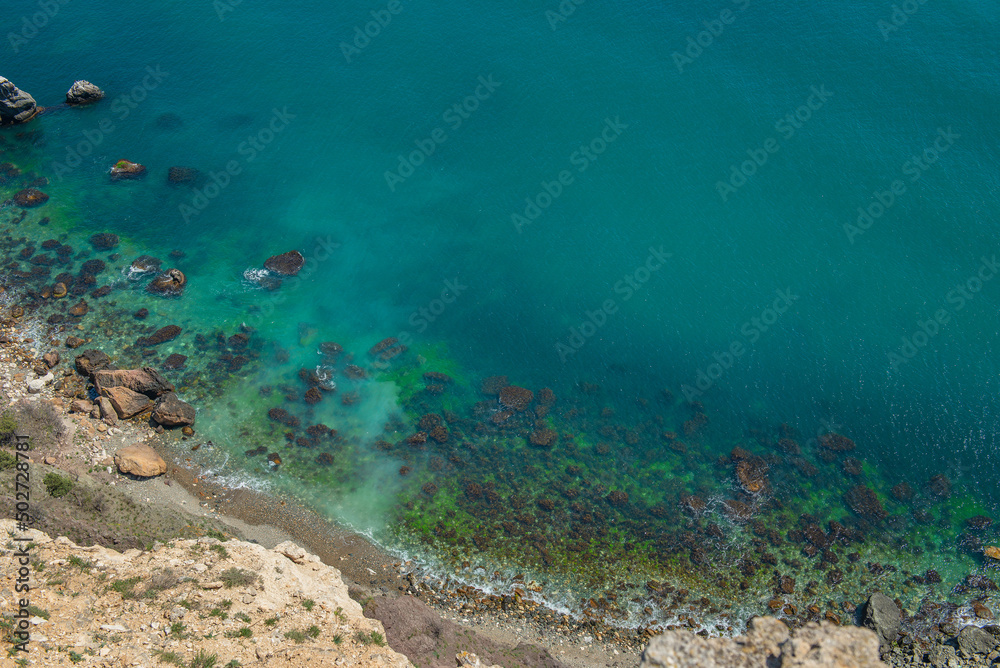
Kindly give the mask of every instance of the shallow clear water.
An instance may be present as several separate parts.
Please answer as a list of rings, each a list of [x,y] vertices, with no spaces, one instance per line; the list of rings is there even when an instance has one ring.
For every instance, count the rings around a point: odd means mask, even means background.
[[[262,443],[287,461],[267,482],[377,531],[412,513],[455,520],[414,488],[430,479],[460,501],[465,483],[490,478],[488,457],[511,470],[510,490],[545,490],[547,474],[583,458],[557,446],[542,455],[508,433],[480,435],[497,450],[468,469],[434,468],[435,452],[372,449],[393,415],[401,417],[393,443],[412,433],[421,413],[453,410],[471,423],[481,378],[498,374],[535,391],[551,386],[558,398],[549,424],[587,444],[611,440],[614,464],[581,463],[608,487],[675,509],[681,494],[734,497],[733,474],[713,461],[738,445],[763,453],[750,432],[790,424],[811,457],[819,434],[836,431],[855,440],[866,483],[908,527],[912,510],[890,498],[889,487],[906,479],[918,491],[933,474],[944,472],[956,490],[938,520],[959,534],[964,518],[995,509],[997,501],[997,272],[998,151],[997,9],[966,1],[927,1],[889,33],[894,7],[853,2],[830,7],[738,2],[669,7],[647,2],[580,5],[564,22],[552,19],[557,3],[394,5],[299,3],[152,2],[136,8],[97,0],[63,5],[31,39],[7,44],[2,73],[45,104],[56,104],[75,78],[90,78],[109,98],[90,108],[57,110],[33,122],[34,139],[17,144],[16,157],[49,178],[51,226],[79,239],[106,229],[123,236],[121,265],[144,251],[162,257],[179,248],[189,284],[181,300],[151,302],[138,283],[115,298],[125,312],[147,305],[157,324],[180,323],[187,333],[161,350],[195,355],[194,331],[254,326],[261,356],[223,398],[200,404],[199,431],[230,455],[225,468],[235,476],[267,476],[260,458],[242,474],[243,451]],[[263,413],[280,403],[281,391],[262,399],[259,386],[296,385],[298,368],[319,364],[318,343],[335,339],[370,369],[366,382],[338,377],[339,394],[360,392],[352,407],[328,398],[302,416],[340,431],[337,474],[317,479],[317,466],[285,446]],[[772,493],[792,508],[821,508],[824,520],[853,516],[841,497],[853,478],[818,485],[772,472]],[[310,259],[301,277],[269,293],[243,277],[268,257],[294,247]],[[690,417],[684,399],[701,401],[711,422],[687,447],[702,458],[700,472],[657,437]],[[218,175],[231,170],[201,195],[166,183],[166,168],[180,164]],[[981,564],[981,556],[956,552],[952,536],[930,550],[929,563],[958,559],[950,585]],[[384,370],[372,365],[366,349],[392,335],[411,347]],[[106,170],[122,157],[148,165],[148,179],[109,185]],[[412,398],[428,369],[455,377],[443,400]],[[391,19],[362,49],[344,51],[374,12]],[[39,5],[12,0],[4,13],[17,33]],[[419,547],[405,536],[391,539],[402,548],[445,555],[449,549]],[[598,435],[601,409],[621,430]],[[859,206],[877,215],[858,228]],[[525,461],[543,470],[517,471]]]

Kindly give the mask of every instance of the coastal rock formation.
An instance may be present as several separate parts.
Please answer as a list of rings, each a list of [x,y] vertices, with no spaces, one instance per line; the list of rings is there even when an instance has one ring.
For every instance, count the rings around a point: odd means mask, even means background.
[[[49,614],[31,623],[31,651],[38,665],[72,668],[71,649],[95,666],[168,666],[160,657],[172,653],[183,666],[233,665],[275,668],[333,668],[337,666],[378,666],[384,668],[408,668],[412,665],[403,655],[371,639],[385,637],[381,623],[364,617],[359,604],[351,598],[339,571],[306,554],[296,562],[276,551],[250,542],[209,538],[171,540],[147,550],[131,549],[121,552],[99,546],[82,547],[64,537],[53,539],[41,531],[31,530],[19,535],[32,539],[31,558],[46,566],[46,576],[31,590],[31,605]],[[13,584],[19,565],[12,548],[0,545],[0,578]],[[2,536],[17,532],[13,520],[0,520]],[[59,578],[58,586],[43,583]],[[450,666],[456,665],[452,649]]]
[[[878,640],[873,633],[865,629],[851,627],[843,628],[825,622],[821,623],[810,622],[792,634],[784,623],[774,618],[759,617],[751,620],[747,635],[734,638],[703,638],[686,631],[672,630],[652,638],[643,655],[641,668],[770,668],[775,665],[784,668],[887,668],[878,656]]]
[[[83,105],[92,103],[101,100],[105,95],[104,91],[97,86],[86,80],[78,80],[73,83],[66,95],[66,102],[71,105]]]
[[[10,125],[24,123],[30,120],[37,114],[39,110],[33,97],[17,88],[14,84],[0,75],[0,125]]]
[[[299,251],[293,250],[280,255],[270,257],[265,261],[264,266],[268,271],[284,276],[293,276],[297,275],[304,265],[305,259]]]
[[[101,351],[90,349],[75,357],[75,366],[78,372],[84,376],[91,376],[94,372],[102,370],[115,370],[110,357]]]
[[[157,401],[152,416],[156,422],[167,427],[192,426],[196,417],[194,407],[179,399],[176,393],[168,392],[160,397]]]
[[[152,400],[146,396],[122,386],[116,386],[101,390],[102,395],[109,399],[119,418],[124,419],[130,418],[144,411],[152,404]]]
[[[179,269],[169,269],[152,280],[147,287],[147,291],[156,294],[167,296],[175,296],[181,294],[186,284],[186,277]]]
[[[201,173],[196,169],[188,167],[174,166],[169,168],[168,173],[168,182],[172,184],[190,184],[199,181],[201,177]]]
[[[121,449],[114,456],[115,464],[120,472],[144,477],[153,477],[167,472],[167,466],[165,462],[149,445],[139,444]]]
[[[901,612],[893,600],[880,592],[875,592],[869,598],[865,606],[864,625],[876,633],[882,647],[887,646],[894,642],[901,627]]]
[[[16,193],[13,198],[14,203],[18,206],[24,208],[31,208],[40,206],[48,201],[49,196],[43,192],[34,188],[26,188]]]
[[[147,170],[145,166],[141,164],[122,159],[118,161],[110,170],[110,174],[112,181],[127,180],[132,180],[141,178],[145,176]]]

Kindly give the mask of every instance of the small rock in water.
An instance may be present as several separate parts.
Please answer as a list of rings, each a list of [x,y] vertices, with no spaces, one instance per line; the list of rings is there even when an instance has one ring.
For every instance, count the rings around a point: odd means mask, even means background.
[[[280,255],[270,257],[265,261],[264,266],[268,271],[284,276],[293,276],[297,275],[304,265],[305,259],[299,251],[293,250]]]
[[[145,176],[147,170],[145,166],[141,164],[122,159],[118,161],[110,170],[110,174],[112,181],[140,179]]]
[[[66,102],[71,105],[84,105],[99,101],[104,97],[105,93],[97,86],[86,80],[78,80],[73,83],[66,95]]]

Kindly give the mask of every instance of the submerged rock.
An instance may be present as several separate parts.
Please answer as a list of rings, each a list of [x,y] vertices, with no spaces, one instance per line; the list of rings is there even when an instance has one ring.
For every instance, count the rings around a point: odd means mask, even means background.
[[[173,325],[168,325],[158,330],[148,337],[141,337],[137,340],[137,344],[144,347],[154,346],[174,339],[180,334],[182,330],[179,326]]]
[[[297,275],[304,265],[305,259],[299,251],[293,250],[280,255],[270,257],[265,261],[264,266],[268,271],[284,276],[293,276]]]
[[[110,250],[117,246],[119,242],[119,237],[112,233],[98,233],[91,236],[89,240],[96,250]]]
[[[40,111],[32,96],[19,89],[11,82],[0,75],[0,125],[11,125],[24,123],[29,121]]]
[[[78,80],[73,83],[66,95],[66,103],[72,105],[83,105],[92,103],[101,100],[105,95],[104,91],[97,86],[86,80]]]
[[[172,184],[190,184],[198,182],[201,178],[201,172],[195,168],[174,166],[169,168],[168,173],[168,182]]]
[[[31,208],[43,205],[49,200],[49,196],[43,192],[34,188],[26,188],[16,193],[13,198],[15,204],[20,207],[25,208]]]
[[[131,271],[135,273],[150,273],[159,271],[162,263],[162,261],[149,255],[142,255],[132,262],[130,266]]]

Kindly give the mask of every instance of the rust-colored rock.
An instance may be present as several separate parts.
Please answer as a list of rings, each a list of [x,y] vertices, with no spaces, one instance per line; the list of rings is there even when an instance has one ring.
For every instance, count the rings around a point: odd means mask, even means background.
[[[99,370],[92,372],[91,377],[98,392],[103,394],[105,390],[115,387],[124,387],[132,391],[154,399],[165,393],[174,391],[175,387],[155,369],[151,367],[144,367],[140,369],[124,370]]]
[[[43,205],[49,200],[49,196],[43,192],[34,188],[27,188],[17,192],[14,196],[13,200],[16,205],[23,208],[31,208]]]
[[[880,520],[885,518],[887,514],[874,491],[863,485],[857,485],[852,488],[844,495],[844,499],[847,504],[855,513],[864,518],[870,520]]]
[[[145,395],[134,391],[122,386],[105,388],[101,391],[102,395],[109,399],[116,413],[120,419],[125,419],[130,418],[148,409],[152,404],[152,400]]]
[[[735,472],[737,480],[742,488],[749,493],[754,494],[762,492],[768,486],[768,480],[767,475],[769,468],[764,459],[758,456],[752,456],[748,458],[739,460],[737,463]]]
[[[818,441],[821,447],[834,452],[845,452],[854,450],[856,446],[852,440],[842,435],[836,433],[830,432],[819,437]]]
[[[152,280],[146,288],[148,292],[155,294],[166,296],[176,296],[181,294],[186,284],[186,277],[179,269],[169,269]]]
[[[501,404],[506,407],[515,411],[524,411],[533,399],[534,395],[530,390],[517,386],[510,385],[499,390],[499,399]]]

